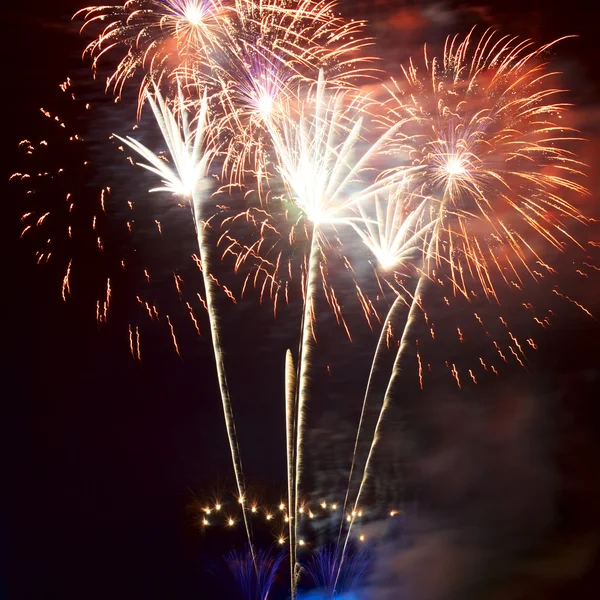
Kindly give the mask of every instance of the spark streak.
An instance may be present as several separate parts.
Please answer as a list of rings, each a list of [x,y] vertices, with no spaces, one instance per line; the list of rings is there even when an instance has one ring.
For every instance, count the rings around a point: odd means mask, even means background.
[[[147,148],[132,138],[115,137],[132,148],[150,163],[139,165],[162,177],[163,186],[149,191],[165,191],[188,198],[196,231],[201,269],[205,291],[213,353],[217,372],[224,416],[236,481],[240,498],[245,498],[245,486],[230,396],[226,376],[219,330],[217,325],[214,304],[216,284],[209,271],[210,251],[206,238],[206,222],[202,214],[211,187],[208,178],[210,164],[216,151],[215,140],[210,126],[207,99],[205,95],[195,118],[196,128],[192,131],[181,90],[178,99],[179,122],[157,91],[154,98],[148,96],[148,100],[175,165],[175,170]],[[244,507],[243,517],[251,552],[254,557],[248,518]],[[167,316],[177,354],[179,352],[171,322]]]

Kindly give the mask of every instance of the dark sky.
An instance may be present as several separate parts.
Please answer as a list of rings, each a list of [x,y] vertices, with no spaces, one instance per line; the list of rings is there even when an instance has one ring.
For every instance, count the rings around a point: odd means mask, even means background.
[[[182,336],[183,361],[173,352],[166,332],[147,332],[144,363],[131,361],[125,332],[136,300],[116,303],[110,324],[99,332],[94,317],[93,304],[96,273],[105,267],[92,261],[78,281],[79,300],[63,304],[59,294],[63,270],[36,266],[31,245],[19,239],[23,199],[12,186],[4,195],[3,238],[9,241],[4,257],[4,391],[2,405],[3,479],[0,527],[0,598],[19,599],[182,598],[228,597],[206,568],[216,569],[220,555],[242,539],[237,533],[226,539],[214,532],[203,538],[192,528],[186,506],[195,494],[232,484],[231,468],[209,348],[187,333]],[[69,112],[56,86],[71,74],[85,75],[79,56],[84,44],[69,24],[69,16],[82,5],[75,0],[13,3],[3,8],[3,135],[6,177],[23,166],[16,144],[23,138],[40,139],[46,132],[39,106]],[[231,391],[238,400],[241,445],[248,478],[273,498],[284,488],[284,437],[281,402],[282,356],[294,333],[266,319],[256,323],[248,312],[242,326],[226,326],[230,363],[235,365]],[[574,2],[556,8],[549,2],[526,0],[485,9],[484,2],[436,4],[435,12],[451,11],[454,5],[479,7],[439,26],[417,24],[425,19],[423,4],[396,2],[397,26],[413,46],[465,27],[469,19],[483,18],[498,22],[504,31],[531,36],[542,42],[573,32],[582,38],[564,45],[574,98],[594,116],[588,138],[598,134],[598,88],[600,80],[596,20],[582,3]],[[547,388],[556,384],[577,408],[572,420],[592,422],[599,414],[590,405],[598,383],[598,323],[574,317],[549,336],[529,376]],[[391,7],[382,2],[359,2],[354,10],[370,19],[377,30],[392,35],[385,23]],[[353,2],[347,2],[346,15],[353,16]],[[90,149],[90,160],[98,159],[99,150]],[[92,177],[102,179],[102,166]],[[351,352],[343,341],[340,352]],[[78,122],[85,131],[91,125]]]

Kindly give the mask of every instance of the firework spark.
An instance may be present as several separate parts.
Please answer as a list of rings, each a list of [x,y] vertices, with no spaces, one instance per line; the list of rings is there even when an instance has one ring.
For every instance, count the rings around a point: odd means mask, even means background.
[[[245,486],[230,396],[226,376],[219,330],[217,326],[214,305],[214,297],[216,289],[216,281],[209,272],[210,247],[207,242],[205,233],[206,223],[203,214],[210,187],[209,178],[209,168],[216,151],[216,142],[213,137],[213,130],[210,123],[206,95],[195,118],[195,129],[192,129],[181,92],[179,96],[179,121],[166,103],[163,97],[157,91],[154,98],[149,97],[148,100],[174,163],[174,169],[147,148],[132,138],[118,138],[137,152],[151,164],[139,164],[163,178],[163,186],[149,191],[165,191],[185,197],[190,203],[198,240],[199,259],[206,295],[206,305],[207,311],[226,427],[238,490],[240,499],[245,497]],[[249,524],[245,510],[243,510],[244,521],[251,551],[253,553]]]

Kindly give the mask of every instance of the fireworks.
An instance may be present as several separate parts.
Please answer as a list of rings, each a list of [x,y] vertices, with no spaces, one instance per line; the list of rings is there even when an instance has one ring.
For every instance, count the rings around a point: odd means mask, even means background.
[[[393,81],[390,122],[399,125],[396,152],[410,164],[395,169],[404,174],[405,198],[416,197],[436,219],[429,244],[424,248],[425,268],[436,277],[435,267],[449,266],[448,278],[455,290],[469,297],[469,276],[481,284],[486,295],[497,300],[491,269],[495,266],[506,283],[511,275],[521,282],[518,270],[519,263],[536,280],[531,261],[550,269],[541,258],[527,228],[561,251],[565,240],[577,243],[567,230],[565,220],[587,221],[579,211],[559,195],[566,192],[585,194],[586,189],[575,181],[583,166],[568,147],[575,137],[571,129],[556,122],[566,107],[551,100],[560,90],[547,86],[546,80],[556,74],[547,71],[540,58],[549,46],[531,52],[531,43],[508,38],[497,39],[492,32],[486,32],[471,53],[471,34],[459,45],[456,38],[447,40],[443,60],[425,58],[425,71],[422,76],[413,64],[406,71],[404,85]],[[409,337],[422,307],[424,290],[430,276],[423,270],[415,291],[365,463],[354,506],[360,501],[384,414],[392,398],[401,360],[409,347]],[[361,415],[349,481],[350,486],[362,420]],[[380,336],[371,371],[375,368],[382,341]],[[452,375],[460,389],[458,369],[452,364]],[[342,563],[350,534],[349,529],[342,551]],[[510,348],[518,362],[524,366],[516,350]],[[370,376],[363,405],[363,413],[371,381]],[[474,373],[469,369],[470,378],[477,383]],[[417,352],[420,378],[422,366]],[[388,241],[379,229],[379,238]]]
[[[385,271],[395,271],[404,263],[409,261],[419,249],[423,252],[427,248],[426,237],[428,231],[436,225],[435,221],[422,222],[427,201],[423,200],[416,209],[406,210],[411,205],[410,198],[407,203],[402,184],[389,189],[387,201],[383,207],[379,197],[375,198],[376,217],[374,221],[366,212],[362,204],[358,204],[365,230],[354,222],[353,226],[369,250],[374,254],[381,268]]]
[[[438,217],[434,245],[436,266],[445,261],[450,267],[450,278],[456,290],[469,295],[466,273],[478,279],[486,295],[496,299],[493,267],[506,282],[511,276],[521,281],[519,273],[522,269],[536,279],[532,263],[541,263],[539,244],[532,235],[561,251],[565,242],[576,242],[568,230],[568,220],[586,222],[586,217],[563,196],[570,194],[581,195],[588,192],[576,179],[581,177],[583,166],[571,148],[579,135],[560,121],[568,106],[555,99],[561,91],[551,83],[557,74],[548,69],[542,57],[554,43],[532,50],[532,42],[497,36],[489,30],[477,42],[471,33],[459,44],[457,37],[447,39],[442,59],[424,57],[424,69],[419,69],[411,62],[402,81],[392,81],[388,123],[399,125],[396,140],[398,157],[406,164],[396,169],[406,173],[406,188],[417,197],[427,198],[431,209]]]
[[[325,547],[317,552],[307,563],[305,568],[316,587],[320,590],[324,598],[333,599],[340,593],[350,592],[357,588],[360,583],[371,560],[371,555],[369,549],[364,547],[351,553],[346,559],[342,567],[342,558],[338,547],[334,545]],[[342,571],[341,579],[338,575],[340,570]]]
[[[182,94],[179,95],[179,108],[180,122],[176,118],[160,94],[156,93],[156,101],[149,99],[154,114],[175,165],[175,169],[171,168],[147,148],[135,140],[119,138],[151,163],[139,165],[163,177],[164,186],[150,191],[165,191],[185,196],[190,204],[197,234],[201,268],[206,296],[206,306],[209,317],[213,351],[216,364],[224,415],[241,505],[245,494],[245,486],[230,397],[225,371],[223,356],[213,303],[217,280],[211,277],[209,263],[210,249],[206,241],[204,207],[210,187],[207,183],[210,164],[215,152],[214,140],[208,114],[208,104],[205,96],[194,120],[196,124],[194,133],[191,129]],[[245,509],[243,513],[251,552],[252,554],[251,536]]]
[[[395,174],[371,181],[365,178],[374,161],[395,129],[394,126],[360,153],[359,146],[363,121],[362,115],[367,104],[363,97],[339,88],[329,89],[321,71],[317,84],[307,90],[300,88],[295,102],[287,105],[284,118],[267,122],[278,163],[278,170],[291,198],[310,224],[309,243],[304,290],[304,306],[298,355],[298,378],[295,409],[292,415],[295,447],[294,488],[294,527],[296,527],[298,510],[298,490],[301,472],[305,405],[307,401],[311,348],[315,335],[313,330],[315,317],[314,298],[319,268],[321,248],[319,240],[324,226],[353,222],[351,209],[385,191],[395,180]],[[292,539],[291,550],[294,554],[295,543]]]
[[[486,32],[478,42],[471,33],[463,41],[448,39],[441,60],[425,55],[422,70],[411,63],[401,80],[392,79],[385,103],[377,103],[357,85],[371,73],[362,51],[370,42],[361,35],[363,24],[337,17],[335,2],[312,0],[129,0],[122,5],[85,8],[83,29],[103,27],[86,49],[96,66],[103,55],[121,51],[120,60],[107,83],[117,91],[140,70],[140,109],[146,98],[168,149],[169,161],[131,137],[114,136],[146,161],[138,164],[162,180],[151,192],[169,192],[190,207],[197,237],[198,255],[194,257],[203,279],[205,297],[197,296],[206,309],[239,502],[250,546],[248,556],[233,553],[227,560],[245,593],[266,598],[282,558],[257,554],[251,544],[250,517],[287,522],[288,538],[278,531],[278,544],[289,542],[292,599],[299,578],[298,547],[312,545],[298,535],[299,516],[316,516],[300,500],[306,409],[316,340],[317,302],[320,284],[337,320],[350,336],[334,286],[329,282],[327,261],[334,247],[356,287],[356,294],[371,328],[379,320],[381,328],[364,395],[343,506],[323,500],[321,508],[340,514],[338,546],[315,557],[306,570],[333,596],[348,575],[353,588],[364,569],[364,560],[349,552],[350,531],[362,512],[359,506],[386,411],[393,399],[402,361],[417,342],[415,329],[422,316],[432,340],[437,330],[424,309],[426,294],[447,284],[446,307],[455,295],[467,302],[475,298],[474,282],[488,299],[498,300],[497,281],[521,288],[523,272],[538,280],[554,270],[545,260],[545,250],[562,251],[569,242],[579,246],[569,224],[589,222],[570,199],[588,193],[579,181],[584,167],[572,148],[579,135],[560,121],[566,109],[543,55],[552,45],[535,50],[530,43]],[[261,288],[261,297],[288,298],[292,270],[299,267],[303,303],[296,361],[288,349],[285,360],[287,498],[276,511],[259,507],[247,496],[214,303],[217,287],[235,304],[238,297],[216,280],[207,231],[214,226],[216,213],[222,214],[223,256],[235,256],[235,272],[245,263],[254,265],[244,281]],[[387,348],[397,350],[384,395],[374,404],[376,419],[365,460],[358,469],[358,448],[375,373]],[[359,242],[365,267],[378,281],[377,299],[391,305],[384,320],[361,288],[343,243],[351,237]],[[510,341],[507,349],[490,336],[481,317],[471,310],[503,362],[514,359],[523,367],[527,345],[535,349],[534,339],[519,340],[500,317]],[[261,204],[245,205],[233,215],[211,195],[215,181],[221,181],[220,193],[244,187],[246,203],[255,191]],[[477,384],[480,373],[448,359],[445,366],[458,387]],[[114,302],[114,279],[108,278],[96,306],[97,322],[104,323]],[[22,236],[53,221],[51,211],[24,214]],[[191,304],[183,301],[183,278],[174,271],[172,280],[198,335],[202,331]],[[233,233],[234,223],[250,223],[259,236],[245,243]],[[130,355],[140,360],[140,328],[129,324]],[[95,213],[90,223],[98,253],[105,251],[100,222]],[[70,259],[62,281],[62,299],[71,296],[72,263]],[[137,297],[140,308],[152,320],[159,320],[156,305]],[[391,327],[403,305],[408,311],[397,339]],[[427,366],[416,346],[417,372],[421,387]],[[172,320],[165,315],[174,350],[181,350]],[[580,302],[554,289],[554,293],[590,314]],[[469,343],[465,328],[455,326],[459,343]],[[48,262],[52,252],[47,248],[37,253],[38,262]],[[208,527],[212,508],[204,506],[201,524]],[[235,528],[234,516],[220,514],[227,528]],[[28,155],[37,149],[26,139],[21,146]],[[100,195],[101,214],[105,212],[106,188]],[[352,489],[355,470],[360,476],[355,495]],[[550,317],[539,317],[536,321],[545,328]],[[287,242],[290,257],[276,246]],[[11,178],[22,181],[30,174],[18,173]],[[161,221],[154,220],[157,230],[163,235]],[[376,258],[370,271],[368,255]]]
[[[294,94],[294,87],[301,81],[316,81],[319,70],[326,70],[329,82],[346,87],[369,75],[368,60],[359,52],[368,42],[360,33],[364,24],[359,21],[347,22],[335,14],[336,2],[301,0],[297,2],[283,2],[273,0],[257,3],[250,0],[238,0],[225,29],[226,39],[213,66],[213,75],[224,110],[222,127],[231,135],[230,148],[223,167],[240,186],[248,174],[255,178],[260,192],[263,184],[273,177],[269,155],[270,138],[267,129],[270,120],[282,114],[283,106]]]
[[[208,59],[209,51],[219,43],[218,35],[227,10],[219,0],[127,0],[124,5],[91,7],[79,11],[75,16],[83,13],[85,20],[82,31],[101,23],[105,27],[87,47],[85,53],[93,56],[93,65],[96,70],[99,59],[115,48],[125,52],[114,72],[107,81],[107,87],[112,87],[120,94],[125,83],[139,70],[145,71],[140,89],[140,104],[144,101],[146,92],[152,85],[157,85],[190,61],[201,62]]]
[[[277,572],[284,557],[283,552],[274,555],[266,551],[259,551],[256,555],[250,550],[244,552],[234,551],[228,554],[225,558],[228,567],[241,593],[246,600],[267,600]]]
[[[163,186],[151,189],[150,192],[165,191],[191,199],[198,188],[206,185],[210,165],[216,151],[213,129],[207,124],[208,104],[204,97],[200,109],[195,118],[195,130],[192,130],[184,104],[183,97],[180,90],[178,106],[181,110],[181,125],[160,94],[156,91],[155,98],[147,96],[154,115],[160,128],[174,164],[174,169],[156,154],[131,137],[123,138],[115,134],[116,138],[122,141],[147,160],[150,164],[139,163],[140,166],[162,177]],[[199,210],[200,206],[193,206],[193,210]]]

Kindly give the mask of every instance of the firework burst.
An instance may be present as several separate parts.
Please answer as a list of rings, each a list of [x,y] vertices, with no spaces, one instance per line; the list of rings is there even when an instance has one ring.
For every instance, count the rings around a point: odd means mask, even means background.
[[[373,178],[373,162],[384,147],[394,128],[369,145],[360,137],[368,102],[364,97],[336,87],[328,88],[324,75],[320,72],[317,84],[308,88],[300,86],[294,102],[288,102],[285,108],[285,118],[266,122],[277,159],[277,168],[289,195],[308,223],[308,237],[309,247],[304,278],[304,306],[298,355],[298,372],[295,410],[293,414],[295,446],[294,457],[294,523],[290,525],[290,550],[295,561],[298,491],[301,471],[304,421],[304,411],[308,395],[311,346],[315,338],[314,327],[315,312],[314,301],[317,281],[325,226],[348,223],[354,220],[352,209],[362,202],[368,202],[395,182],[395,173],[381,179]],[[366,150],[360,148],[361,142],[367,146]]]
[[[183,196],[189,201],[198,239],[199,259],[206,295],[206,306],[209,317],[212,345],[217,372],[226,427],[238,490],[242,505],[245,497],[245,485],[232,408],[214,305],[216,281],[210,274],[209,258],[211,252],[206,240],[205,230],[206,226],[205,205],[210,194],[209,167],[218,149],[210,121],[206,94],[201,103],[199,112],[193,120],[196,126],[193,130],[188,117],[183,96],[179,95],[178,109],[179,121],[160,94],[156,92],[156,100],[149,98],[151,107],[174,162],[174,168],[170,167],[157,155],[132,138],[119,138],[148,161],[151,165],[143,164],[139,165],[163,177],[163,186],[150,191],[164,191]],[[250,530],[246,510],[242,510],[251,553],[253,553]]]
[[[450,267],[449,277],[456,290],[468,296],[468,275],[478,280],[487,296],[497,299],[492,270],[496,270],[507,283],[512,279],[522,286],[521,274],[525,272],[536,278],[536,263],[544,267],[537,244],[531,233],[560,251],[567,242],[577,242],[568,231],[567,221],[588,221],[564,196],[587,194],[586,189],[578,182],[584,166],[571,148],[579,135],[561,121],[568,106],[556,100],[561,91],[552,82],[557,76],[542,59],[553,43],[534,50],[532,42],[499,36],[488,30],[478,41],[470,33],[460,44],[457,37],[447,39],[442,59],[424,56],[424,69],[419,69],[411,62],[402,81],[392,81],[388,123],[397,125],[397,156],[404,164],[396,169],[407,174],[407,187],[417,197],[428,199],[431,211],[438,217],[434,246],[435,266],[445,261]]]
[[[405,198],[436,219],[423,252],[423,268],[414,292],[389,381],[381,403],[354,504],[354,511],[361,498],[384,415],[392,399],[399,375],[401,362],[412,344],[410,340],[420,315],[426,315],[423,304],[428,282],[443,283],[440,277],[446,274],[453,288],[469,299],[477,296],[471,289],[473,280],[479,282],[487,298],[498,301],[493,276],[499,272],[503,281],[520,289],[524,285],[519,272],[523,270],[537,280],[545,276],[535,269],[554,270],[542,259],[531,234],[561,251],[568,241],[580,245],[567,229],[566,220],[588,222],[577,208],[561,196],[568,193],[582,195],[588,193],[576,180],[582,173],[583,166],[569,145],[578,138],[572,130],[558,122],[567,106],[553,101],[560,91],[547,83],[556,73],[549,71],[540,58],[550,45],[534,51],[530,42],[498,37],[489,30],[474,44],[470,33],[461,44],[454,37],[446,42],[443,59],[430,59],[425,53],[425,69],[422,74],[411,62],[403,83],[393,82],[389,124],[398,125],[395,151],[407,164],[393,169],[404,174]],[[509,349],[522,367],[523,348],[509,330],[514,347]],[[381,336],[370,371],[375,368],[382,343]],[[451,372],[460,388],[459,372],[453,363]],[[341,555],[343,560],[351,529],[351,522]],[[350,488],[356,453],[356,444],[348,486]],[[494,340],[495,348],[506,363],[506,357]],[[364,403],[369,394],[370,376]],[[386,239],[378,228],[379,239]],[[477,383],[472,370],[470,379]]]
[[[223,20],[229,9],[219,0],[128,0],[122,5],[90,7],[78,11],[75,16],[83,15],[85,20],[81,31],[101,25],[102,29],[94,40],[88,44],[84,54],[89,54],[93,59],[94,70],[104,55],[118,49],[123,55],[113,73],[107,80],[107,87],[111,87],[120,95],[125,82],[133,77],[138,70],[144,71],[139,93],[140,107],[146,97],[146,92],[152,85],[156,85],[173,73],[180,71],[183,65],[209,62],[210,54],[219,43]]]
[[[255,554],[250,550],[244,551],[232,551],[225,558],[229,570],[233,576],[235,581],[245,600],[267,600],[274,582],[276,575],[284,556],[281,552],[274,555],[269,552],[261,550]]]
[[[370,42],[360,34],[364,23],[359,21],[348,22],[336,15],[337,3],[328,1],[300,0],[296,2],[237,0],[235,9],[227,19],[223,32],[225,37],[212,65],[213,84],[223,106],[223,130],[227,131],[230,138],[230,148],[223,167],[237,185],[243,184],[247,175],[251,174],[261,193],[264,184],[275,175],[270,168],[268,121],[282,115],[282,104],[288,101],[298,83],[302,81],[315,82],[321,70],[325,72],[330,85],[351,86],[366,76],[374,74],[368,65],[371,59],[362,56],[361,50]]]

